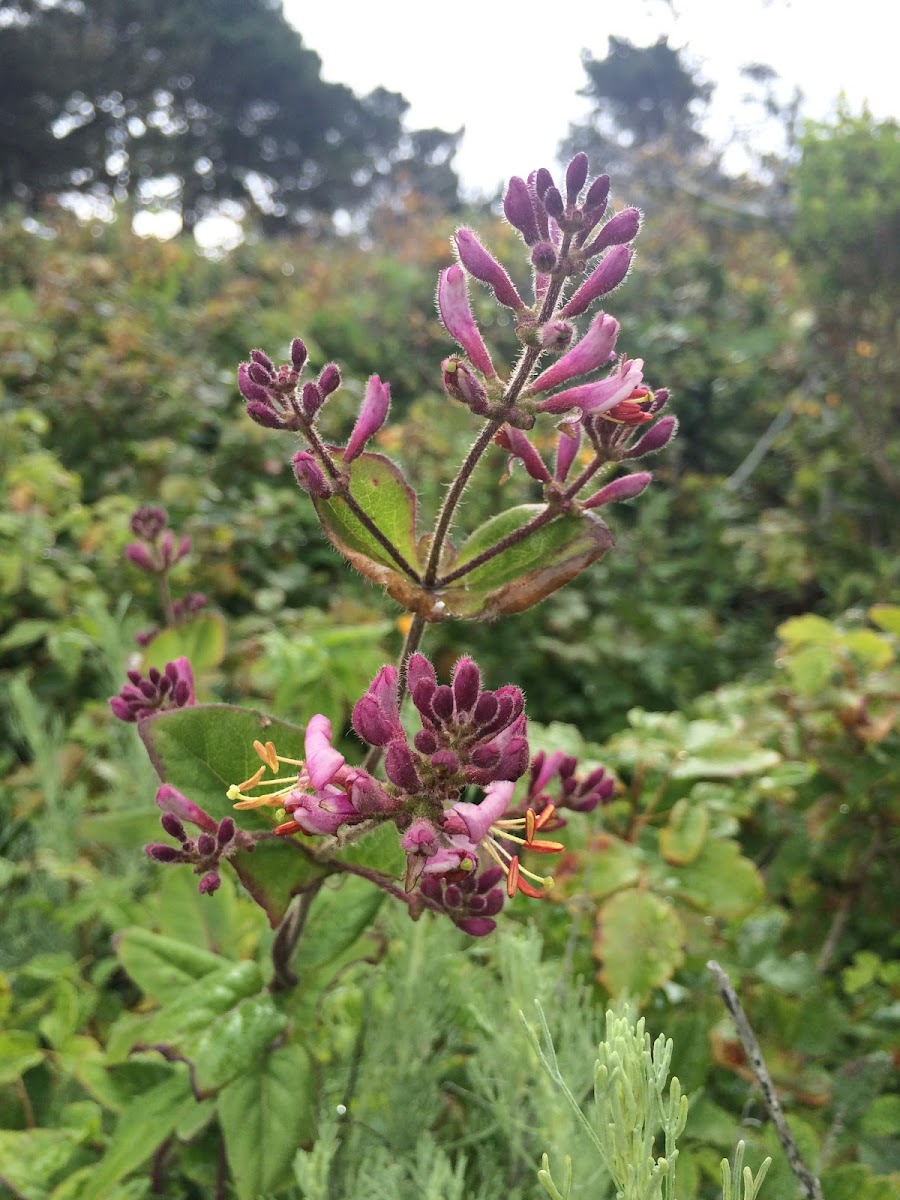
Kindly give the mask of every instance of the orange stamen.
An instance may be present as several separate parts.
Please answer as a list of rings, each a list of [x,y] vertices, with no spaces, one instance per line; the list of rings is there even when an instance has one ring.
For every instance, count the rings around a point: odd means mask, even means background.
[[[290,820],[275,827],[274,834],[281,836],[292,834],[300,830],[300,824],[295,820]]]
[[[250,778],[237,785],[238,790],[243,792],[250,788],[256,787],[259,784],[266,769],[266,766],[261,766]]]
[[[516,879],[516,890],[527,897],[539,899],[546,898],[546,893],[534,887],[523,878],[519,877],[517,872]],[[510,872],[510,877],[509,884],[512,878],[512,872]]]
[[[532,843],[537,826],[536,821],[536,816],[533,809],[527,809],[525,816],[526,843]]]
[[[273,773],[277,773],[278,767],[278,760],[274,743],[270,741],[264,744],[257,740],[253,741],[253,748],[259,757],[269,768]]]
[[[520,885],[519,872],[519,864],[518,857],[514,856],[510,861],[507,876],[507,894],[510,899],[514,897]]]
[[[544,840],[526,842],[526,848],[537,853],[543,853],[552,854],[561,853],[566,847],[562,844],[557,842]]]
[[[556,808],[552,803],[548,803],[541,813],[536,817],[535,824],[535,829],[539,830],[545,827],[554,815]],[[532,839],[529,836],[529,841]]]

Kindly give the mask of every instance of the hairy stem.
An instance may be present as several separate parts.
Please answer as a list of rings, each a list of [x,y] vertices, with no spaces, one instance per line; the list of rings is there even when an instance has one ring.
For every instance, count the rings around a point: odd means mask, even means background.
[[[320,879],[315,881],[298,896],[294,897],[276,933],[272,949],[272,957],[274,973],[269,989],[274,992],[293,989],[299,981],[290,964],[306,922],[311,905],[324,881]]]
[[[766,1108],[772,1120],[790,1166],[808,1200],[824,1200],[820,1182],[805,1162],[789,1128],[774,1085],[765,1063],[756,1037],[728,975],[714,960],[706,964],[713,975],[724,1003],[733,1021],[751,1067],[761,1090]]]

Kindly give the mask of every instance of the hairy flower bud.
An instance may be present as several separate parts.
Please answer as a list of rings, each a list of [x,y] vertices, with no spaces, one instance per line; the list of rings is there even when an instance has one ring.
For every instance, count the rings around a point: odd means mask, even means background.
[[[514,457],[520,460],[531,477],[541,482],[549,482],[551,477],[543,461],[534,446],[523,432],[508,425],[504,425],[494,438],[495,443],[510,452],[510,462]]]
[[[318,381],[318,387],[323,397],[326,397],[336,391],[341,382],[341,377],[339,369],[335,363],[330,363],[325,366],[320,374]]]
[[[469,274],[490,286],[499,302],[509,308],[516,310],[524,308],[524,303],[504,268],[485,248],[471,230],[462,227],[456,233],[455,240],[461,262]]]
[[[351,462],[361,454],[367,442],[381,427],[386,419],[390,404],[390,385],[382,383],[378,375],[372,375],[368,381],[364,399],[358,418],[344,452],[343,458],[345,463]]]
[[[308,354],[307,349],[303,341],[299,337],[295,337],[291,343],[290,355],[293,368],[299,373],[303,368],[306,362]]]
[[[539,273],[546,275],[553,271],[559,262],[555,247],[550,242],[540,242],[534,246],[531,255],[531,263]]]
[[[599,234],[583,251],[585,258],[589,258],[611,246],[629,243],[636,237],[640,229],[641,219],[640,211],[636,208],[626,208],[611,218],[602,229]]]
[[[574,206],[586,181],[589,162],[587,154],[579,151],[573,158],[568,165],[566,172],[566,201],[569,206]]]
[[[130,543],[125,548],[125,555],[127,559],[142,570],[148,573],[154,573],[159,569],[148,547],[141,543]]]
[[[325,499],[333,495],[333,488],[326,478],[320,466],[312,454],[307,451],[299,451],[292,457],[292,466],[297,483],[312,496]]]
[[[647,472],[640,472],[622,476],[607,485],[592,496],[583,502],[583,508],[592,509],[609,503],[627,500],[636,497],[648,486],[652,479],[652,475]]]
[[[616,246],[611,249],[581,286],[577,290],[560,311],[560,315],[569,317],[580,315],[597,299],[615,289],[626,278],[634,253],[625,246]]]
[[[489,353],[481,337],[470,308],[464,270],[457,264],[441,272],[439,280],[437,299],[440,316],[447,331],[462,347],[473,365],[487,377],[493,377],[495,372]]]
[[[629,451],[625,457],[632,460],[657,451],[667,445],[673,438],[677,430],[677,417],[669,416],[658,420]]]
[[[445,392],[453,399],[465,404],[477,415],[486,415],[489,409],[486,389],[479,379],[473,374],[467,363],[456,357],[450,357],[442,361],[442,380]]]
[[[555,187],[549,187],[543,199],[544,207],[548,215],[558,222],[564,218],[565,212],[565,207],[559,190]]]
[[[504,199],[504,212],[507,219],[521,234],[527,245],[533,246],[541,239],[530,192],[527,184],[522,178],[513,176],[510,180]]]
[[[530,386],[530,391],[545,391],[571,379],[585,374],[607,364],[614,349],[619,331],[619,323],[606,313],[600,313],[595,316],[587,332],[576,345],[538,376]]]

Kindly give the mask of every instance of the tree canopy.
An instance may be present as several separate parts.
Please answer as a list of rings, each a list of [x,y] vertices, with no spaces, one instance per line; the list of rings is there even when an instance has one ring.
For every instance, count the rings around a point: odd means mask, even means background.
[[[435,129],[405,136],[402,121],[408,105],[401,95],[380,88],[362,99],[345,86],[322,80],[320,58],[287,22],[277,0],[113,0],[0,0],[0,199],[34,205],[50,193],[73,192],[145,206],[161,200],[179,209],[186,228],[231,201],[272,229],[345,208],[354,210],[413,171],[417,182],[455,203],[456,179],[451,163],[459,136]]]

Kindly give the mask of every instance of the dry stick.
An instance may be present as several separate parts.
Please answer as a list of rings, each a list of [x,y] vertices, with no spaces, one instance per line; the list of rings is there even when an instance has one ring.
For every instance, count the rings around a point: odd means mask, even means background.
[[[808,1200],[824,1200],[819,1180],[807,1166],[789,1128],[774,1085],[766,1067],[757,1039],[731,982],[724,970],[714,961],[708,961],[707,966],[713,975],[724,1003],[733,1021],[749,1062],[763,1095],[763,1099],[791,1168]]]

